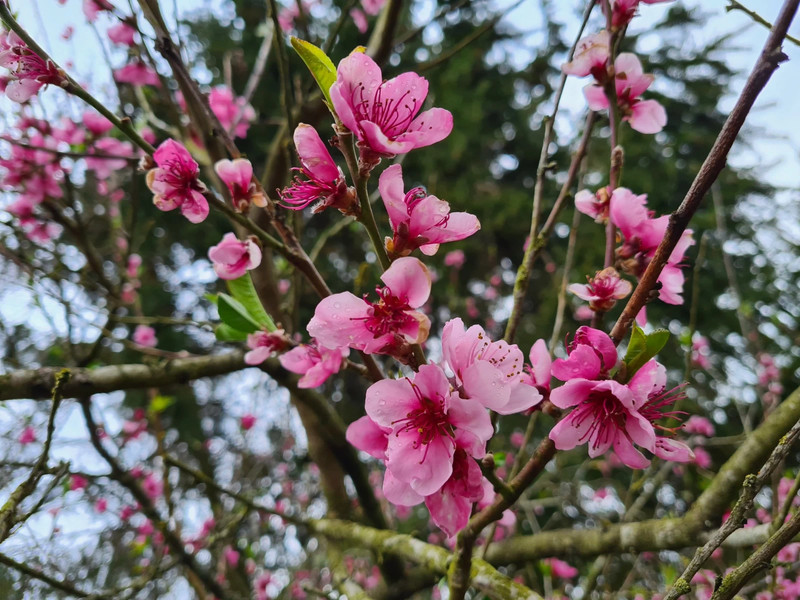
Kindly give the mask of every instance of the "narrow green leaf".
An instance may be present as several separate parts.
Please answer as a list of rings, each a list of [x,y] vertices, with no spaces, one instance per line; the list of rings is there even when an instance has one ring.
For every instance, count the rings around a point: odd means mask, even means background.
[[[220,323],[215,328],[215,335],[217,339],[221,341],[236,342],[246,341],[247,337],[247,333],[234,329],[224,323]]]
[[[218,296],[218,309],[222,322],[232,328],[241,332],[250,333],[257,331],[261,328],[259,324],[250,315],[245,307],[236,299],[226,294],[220,293]]]
[[[291,37],[291,43],[293,47],[309,69],[312,75],[316,81],[324,96],[326,103],[333,114],[336,116],[333,107],[330,96],[330,88],[336,79],[336,67],[328,56],[318,47],[308,42],[295,37]]]
[[[227,284],[232,296],[242,304],[249,315],[259,326],[265,328],[269,331],[275,331],[277,328],[274,322],[270,316],[265,310],[259,298],[249,273],[245,273],[242,277],[232,280],[228,280]]]

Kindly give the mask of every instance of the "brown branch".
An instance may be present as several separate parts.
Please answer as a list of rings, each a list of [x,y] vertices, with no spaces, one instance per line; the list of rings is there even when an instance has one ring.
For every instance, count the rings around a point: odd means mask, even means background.
[[[71,369],[71,379],[64,385],[62,391],[64,397],[73,397],[129,389],[137,389],[183,383],[196,379],[230,373],[249,367],[244,362],[244,353],[239,350],[224,354],[173,360],[152,365],[142,364],[128,364],[107,366],[90,369]],[[0,400],[23,399],[43,400],[49,398],[60,369],[51,367],[14,371],[0,376]]]
[[[797,10],[800,0],[786,0],[757,61],[736,103],[680,206],[670,217],[666,233],[651,261],[611,332],[612,338],[617,344],[623,339],[638,313],[645,304],[672,252],[709,189],[726,165],[727,156],[757,97],[781,62],[788,58],[781,50],[781,45]]]

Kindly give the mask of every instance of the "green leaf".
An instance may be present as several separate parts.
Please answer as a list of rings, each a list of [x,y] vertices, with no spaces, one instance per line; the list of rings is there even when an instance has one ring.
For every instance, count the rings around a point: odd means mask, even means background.
[[[249,273],[245,273],[242,277],[227,282],[229,290],[234,298],[241,303],[250,317],[261,327],[265,328],[269,331],[275,331],[277,328],[273,320],[265,310],[258,296]]]
[[[151,400],[149,408],[151,414],[160,414],[175,402],[174,398],[169,396],[157,395]]]
[[[329,92],[332,85],[336,79],[336,67],[328,56],[318,47],[308,42],[295,37],[291,37],[291,44],[297,53],[307,66],[322,92],[324,96],[325,101],[332,113],[336,116],[334,111]]]
[[[631,379],[637,371],[656,355],[666,344],[670,336],[668,330],[660,329],[646,335],[642,329],[635,325],[631,334],[631,339],[625,355],[624,360],[626,366],[625,377],[626,381]]]
[[[253,333],[261,328],[259,324],[250,315],[245,307],[236,299],[221,292],[218,296],[218,309],[222,322],[232,328],[241,332],[248,333]]]
[[[215,335],[217,339],[221,341],[236,342],[245,341],[247,338],[247,333],[234,329],[224,323],[219,323],[215,329]]]

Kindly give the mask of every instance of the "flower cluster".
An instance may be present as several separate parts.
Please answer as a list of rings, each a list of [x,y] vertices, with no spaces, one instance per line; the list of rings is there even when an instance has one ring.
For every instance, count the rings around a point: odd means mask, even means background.
[[[20,103],[26,102],[44,86],[50,84],[62,86],[67,84],[68,80],[66,74],[51,61],[44,59],[30,49],[25,43],[14,31],[0,32],[0,66],[9,69],[12,80],[5,87],[6,96],[12,101]]]
[[[632,468],[645,468],[650,462],[634,445],[637,445],[663,459],[679,462],[689,462],[693,457],[690,447],[670,437],[656,435],[656,429],[671,435],[675,430],[656,423],[664,418],[675,418],[680,414],[669,409],[680,395],[680,388],[666,391],[666,369],[653,359],[640,368],[626,384],[611,378],[618,362],[617,351],[613,341],[603,331],[581,326],[567,348],[568,358],[554,360],[551,375],[567,383],[552,390],[549,400],[559,408],[573,410],[554,426],[549,435],[559,450],[568,450],[587,442],[590,457],[602,456],[612,448],[623,463]]]
[[[158,166],[148,171],[146,180],[149,188],[154,194],[153,202],[159,210],[168,211],[178,208],[191,223],[199,223],[207,218],[209,210],[208,203],[203,194],[206,190],[205,185],[198,180],[199,167],[185,147],[174,140],[168,139],[159,146],[152,158]]]

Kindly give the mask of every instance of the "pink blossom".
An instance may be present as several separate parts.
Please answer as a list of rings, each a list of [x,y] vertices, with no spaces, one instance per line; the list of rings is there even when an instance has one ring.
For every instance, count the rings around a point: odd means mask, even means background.
[[[81,475],[77,474],[71,474],[69,482],[69,490],[73,491],[85,489],[88,485],[88,480]]]
[[[663,419],[677,419],[684,413],[677,411],[671,410],[672,405],[679,399],[684,397],[681,385],[670,390],[666,389],[666,368],[653,359],[640,368],[630,380],[628,386],[637,398],[636,402],[638,409],[642,416],[650,422],[656,430],[672,435],[680,428],[676,427],[669,428],[657,422]],[[656,436],[654,454],[660,458],[676,462],[688,462],[694,459],[692,451],[686,444],[670,437],[662,436]]]
[[[589,456],[593,458],[604,455],[612,448],[623,463],[632,468],[644,468],[650,463],[633,444],[637,444],[651,452],[655,452],[655,435],[652,425],[637,411],[636,398],[628,387],[613,380],[594,381],[576,377],[551,392],[550,401],[560,409],[575,408],[551,429],[549,436],[558,450],[570,450],[580,444],[588,443]]]
[[[473,503],[481,500],[484,496],[483,477],[480,468],[476,462],[469,454],[469,443],[462,447],[461,439],[464,435],[464,430],[459,430],[455,436],[455,450],[453,454],[453,465],[451,475],[441,488],[435,492],[425,497],[425,502],[434,523],[451,538],[467,525],[472,511]]]
[[[529,353],[530,366],[526,366],[525,382],[529,385],[536,387],[540,393],[545,397],[549,394],[551,387],[551,379],[552,359],[546,343],[544,339],[539,339],[533,345]]]
[[[431,288],[431,277],[427,268],[417,258],[405,257],[396,260],[380,277],[387,287],[377,288],[379,300],[374,303],[345,292],[326,297],[317,305],[314,316],[308,324],[307,331],[320,345],[330,348],[348,347],[370,353],[381,353],[401,357],[409,353],[409,344],[423,343],[427,338],[431,320],[417,309],[427,302]]]
[[[553,577],[560,579],[570,579],[576,577],[579,572],[576,568],[563,561],[556,558],[546,558],[543,562],[549,566]]]
[[[272,354],[285,348],[288,342],[286,335],[283,329],[278,329],[272,332],[262,331],[258,331],[247,336],[247,345],[250,351],[245,354],[244,359],[246,364],[253,366],[259,365],[268,359]]]
[[[82,9],[87,20],[91,23],[95,21],[101,12],[111,12],[114,8],[112,4],[106,0],[83,0]]]
[[[601,31],[582,38],[577,45],[572,61],[564,64],[560,69],[566,74],[581,77],[591,75],[598,81],[603,82],[608,76],[607,68],[610,36],[608,31],[602,29]]]
[[[707,338],[703,336],[697,336],[692,343],[692,353],[691,355],[692,363],[702,369],[708,369],[711,367],[711,363],[709,359],[710,349],[710,345]]]
[[[135,303],[137,296],[136,288],[130,283],[127,282],[123,284],[121,291],[120,298],[124,304],[131,304]]]
[[[380,12],[387,0],[361,0],[361,5],[364,11],[368,15],[375,16]]]
[[[307,345],[303,344],[280,356],[279,359],[282,366],[289,371],[303,375],[298,382],[298,388],[312,388],[319,387],[332,375],[338,372],[343,366],[349,353],[349,348],[342,348],[328,349],[313,342]]]
[[[69,118],[63,117],[60,122],[61,126],[52,128],[52,136],[55,140],[63,142],[70,145],[78,145],[84,143],[86,136],[85,129],[79,126]]]
[[[211,90],[208,97],[209,105],[212,111],[226,131],[230,131],[237,137],[242,138],[246,136],[251,122],[255,119],[256,113],[253,107],[245,102],[244,98],[235,98],[232,90],[225,86],[217,86]],[[239,120],[234,124],[238,115]]]
[[[331,86],[330,94],[334,107],[343,124],[355,134],[362,146],[379,156],[392,156],[406,153],[413,149],[430,145],[447,137],[452,130],[453,120],[450,111],[436,107],[417,115],[424,102],[428,92],[428,81],[413,72],[405,73],[384,82],[379,66],[366,54],[354,52],[340,62],[337,71],[337,81]]]
[[[386,460],[386,452],[388,444],[388,436],[392,431],[392,427],[382,427],[375,422],[368,416],[363,416],[349,425],[346,432],[346,439],[351,445],[375,458],[382,460]]]
[[[707,418],[697,415],[693,415],[689,417],[684,425],[684,429],[685,433],[702,435],[708,437],[713,437],[715,434],[715,429],[712,423]]]
[[[694,461],[700,468],[705,469],[709,469],[712,465],[712,460],[710,455],[704,447],[700,446],[696,446],[693,450],[694,457]]]
[[[152,500],[156,500],[163,495],[163,484],[160,478],[153,473],[149,473],[142,482],[142,488],[146,495]]]
[[[580,298],[589,302],[589,306],[593,311],[605,312],[613,308],[617,300],[624,298],[630,294],[632,290],[631,283],[621,278],[616,270],[612,267],[607,267],[591,278],[587,277],[587,284],[572,284],[566,289]]]
[[[202,222],[207,217],[209,210],[208,203],[203,194],[207,188],[197,179],[198,171],[198,166],[184,146],[172,139],[168,139],[160,145],[154,154],[153,158],[158,166],[147,173],[147,185],[154,194],[154,203],[159,210],[168,211],[179,208],[184,216],[192,223]]]
[[[71,39],[74,33],[74,27],[72,26],[66,26],[61,35],[61,38],[66,41],[67,41]]]
[[[24,103],[39,91],[44,85],[51,84],[62,86],[67,84],[68,80],[64,72],[49,60],[45,60],[28,48],[24,41],[12,31],[0,33],[0,65],[10,70],[11,81],[5,87],[6,96],[11,100],[18,103]]]
[[[474,215],[464,212],[451,213],[448,203],[426,193],[420,186],[405,193],[401,166],[397,163],[387,168],[381,175],[379,181],[379,190],[388,214],[393,231],[393,239],[387,238],[385,245],[391,257],[406,256],[418,247],[425,255],[434,255],[441,243],[462,240],[480,230],[480,223]]]
[[[493,343],[481,326],[475,325],[465,330],[462,319],[456,318],[445,324],[442,335],[442,349],[444,361],[454,373],[456,380],[466,397],[476,400],[484,406],[501,414],[512,414],[530,409],[542,400],[542,396],[536,388],[527,384],[523,375],[524,355],[517,345],[510,345],[502,340]]]
[[[127,46],[135,46],[135,39],[136,29],[127,23],[125,22],[121,22],[108,29],[107,34],[110,41],[116,45]]]
[[[617,31],[629,23],[635,15],[640,1],[649,4],[665,2],[670,0],[610,0],[612,28],[615,31]],[[606,5],[602,4],[603,11],[606,11]]]
[[[553,376],[563,381],[568,381],[575,378],[594,379],[607,376],[609,372],[615,367],[618,359],[616,346],[605,332],[582,325],[577,331],[573,339],[567,346],[568,358],[553,361],[551,371]]]
[[[94,507],[96,512],[101,514],[107,511],[108,503],[105,498],[99,498],[95,503]]]
[[[464,265],[466,258],[464,252],[461,250],[454,250],[445,254],[444,259],[444,264],[455,269],[460,269]]]
[[[479,459],[485,452],[485,444],[493,432],[489,415],[479,403],[461,398],[452,389],[443,371],[437,365],[422,365],[413,381],[407,378],[397,380],[385,379],[374,384],[366,391],[366,414],[380,427],[391,429],[386,448],[387,471],[400,482],[408,484],[415,494],[426,496],[438,491],[453,475],[453,462],[456,445],[453,430],[459,430],[461,445],[469,455]]]
[[[665,234],[669,219],[667,215],[655,219],[646,207],[646,195],[636,195],[626,188],[616,188],[611,196],[609,216],[625,240],[616,253],[619,263],[624,271],[637,277],[641,276],[649,264]],[[679,265],[688,247],[694,244],[691,230],[686,230],[668,259],[667,263],[658,280],[662,285],[658,297],[668,304],[683,304],[682,295],[684,277]]]
[[[249,431],[255,425],[257,418],[252,414],[248,413],[243,415],[240,420],[240,424],[241,428],[245,431]]]
[[[133,156],[133,149],[130,143],[126,142],[110,137],[104,137],[94,142],[90,150],[91,154],[97,153],[102,156],[87,156],[85,160],[87,168],[95,171],[96,176],[101,182],[107,179],[115,172],[123,168],[130,163],[123,157],[128,156]],[[107,156],[113,156],[121,158],[107,158]]]
[[[31,426],[26,426],[20,434],[18,438],[18,443],[22,445],[26,445],[36,441],[36,434],[35,429]]]
[[[147,347],[154,347],[157,345],[158,341],[153,328],[145,325],[138,325],[135,330],[132,337],[133,341],[140,346]]]
[[[604,223],[608,221],[609,207],[609,191],[606,186],[597,190],[594,194],[588,190],[582,190],[578,192],[575,197],[575,206],[578,211],[591,217],[598,223]]]
[[[231,196],[232,202],[237,211],[244,212],[248,210],[251,204],[263,208],[267,203],[266,198],[253,176],[253,167],[249,160],[240,158],[232,161],[227,159],[219,160],[214,167],[215,171],[228,189]]]
[[[354,8],[350,10],[349,14],[359,32],[363,34],[368,30],[368,24],[366,16],[363,11],[357,8]]]
[[[82,120],[87,129],[95,136],[102,136],[113,128],[114,125],[106,118],[93,110],[88,110],[83,113]]]
[[[653,80],[653,75],[644,74],[638,58],[633,53],[620,53],[615,61],[615,68],[616,76],[615,80],[617,103],[622,113],[622,121],[628,121],[633,129],[642,133],[651,134],[661,131],[666,124],[667,116],[663,107],[656,100],[641,100],[640,96],[649,87]],[[597,84],[592,84],[584,88],[584,94],[591,110],[603,110],[608,109],[609,103],[602,86]]]
[[[223,236],[223,241],[209,249],[208,255],[213,264],[213,268],[220,278],[228,280],[236,279],[243,276],[248,271],[260,266],[262,255],[261,250],[252,237],[242,241],[238,240],[234,233],[228,233]]]
[[[26,219],[20,219],[20,224],[25,234],[31,241],[44,244],[59,236],[61,232],[61,228],[58,224],[43,221],[38,219],[30,218]]]
[[[236,567],[239,561],[240,553],[231,546],[229,545],[223,549],[223,553],[225,560],[229,567]]]
[[[278,15],[278,20],[281,30],[285,32],[290,32],[294,27],[294,23],[301,13],[300,5],[295,1],[289,3],[289,5],[281,8]],[[315,0],[311,1],[307,0],[302,0],[302,13],[304,16],[308,15],[311,9],[318,2]]]
[[[141,61],[136,61],[116,70],[113,73],[115,81],[122,83],[127,83],[136,86],[148,85],[156,87],[160,87],[160,81],[156,72]]]
[[[126,270],[126,276],[130,279],[135,279],[138,275],[138,271],[142,263],[142,259],[141,256],[135,253],[131,253],[128,258]]]
[[[309,125],[300,123],[295,130],[293,139],[302,167],[296,170],[307,179],[295,176],[291,185],[280,191],[281,202],[284,207],[299,211],[316,202],[311,212],[317,213],[329,207],[334,207],[347,214],[356,201],[354,189],[347,187],[343,173],[334,161],[315,129]]]

